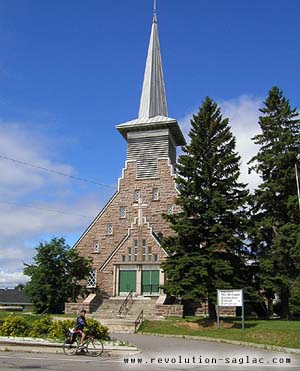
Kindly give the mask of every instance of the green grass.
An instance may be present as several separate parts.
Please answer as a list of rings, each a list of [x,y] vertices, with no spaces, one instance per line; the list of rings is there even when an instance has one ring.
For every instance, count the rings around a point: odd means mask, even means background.
[[[249,320],[245,321],[245,331],[243,332],[241,328],[241,319],[226,319],[221,321],[221,329],[218,331],[216,322],[212,322],[206,319],[193,317],[183,319],[170,317],[163,321],[145,321],[138,332],[145,333],[168,334],[185,336],[189,335],[194,336],[199,336],[240,341],[247,342],[280,346],[300,349],[300,321],[265,320]]]

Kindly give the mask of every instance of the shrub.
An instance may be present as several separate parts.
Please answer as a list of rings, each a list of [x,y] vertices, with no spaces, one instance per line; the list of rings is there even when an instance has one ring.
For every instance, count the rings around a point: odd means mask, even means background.
[[[65,320],[63,321],[58,321],[52,322],[51,326],[49,330],[49,334],[48,334],[50,338],[64,340],[69,329],[70,329],[74,328],[75,324],[75,321],[73,320]]]
[[[28,334],[29,326],[25,319],[23,317],[19,316],[8,316],[3,322],[1,325],[0,330],[0,334],[3,336],[27,336]]]
[[[108,340],[109,338],[109,329],[105,326],[102,325],[99,321],[92,319],[89,318],[85,321],[87,322],[87,326],[90,331],[95,338],[99,339]]]
[[[34,321],[32,324],[29,334],[32,337],[46,337],[50,331],[53,321],[51,317],[49,316],[45,316],[40,319]]]

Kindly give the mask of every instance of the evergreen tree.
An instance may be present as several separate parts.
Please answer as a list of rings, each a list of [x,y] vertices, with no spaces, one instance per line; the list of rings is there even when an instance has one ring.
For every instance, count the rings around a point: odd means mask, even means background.
[[[25,285],[25,291],[28,295],[39,313],[43,312],[52,313],[61,313],[64,309],[64,304],[68,299],[74,295],[78,295],[81,289],[81,285],[76,285],[75,282],[86,278],[90,269],[89,261],[85,258],[80,256],[78,252],[66,245],[64,238],[53,238],[50,242],[42,243],[36,248],[37,253],[34,259],[34,263],[30,265],[25,264],[24,274],[30,277],[30,281]]]
[[[163,266],[167,276],[167,280],[164,287],[166,292],[172,295],[180,296],[184,301],[188,299],[198,302],[208,299],[209,313],[210,318],[215,318],[216,289],[241,288],[245,287],[245,281],[250,282],[245,263],[247,252],[245,245],[245,234],[247,222],[247,218],[245,206],[248,195],[245,184],[239,182],[240,171],[239,166],[240,158],[235,151],[235,139],[231,132],[228,119],[223,119],[218,105],[207,96],[198,114],[193,116],[191,123],[192,127],[189,134],[190,144],[183,148],[184,154],[179,157],[177,168],[177,182],[180,193],[177,202],[181,209],[179,213],[172,215],[165,215],[175,233],[172,237],[163,239],[163,246],[168,250],[170,254]]]
[[[300,152],[300,119],[296,109],[291,109],[289,101],[284,97],[282,92],[277,87],[273,87],[264,103],[264,107],[260,110],[263,115],[259,117],[259,124],[262,132],[253,138],[254,142],[260,146],[258,153],[251,161],[252,165],[251,170],[255,170],[260,176],[262,181],[255,193],[253,211],[255,222],[255,232],[253,236],[253,241],[256,246],[260,269],[261,284],[269,301],[270,305],[275,294],[279,294],[281,302],[281,318],[290,318],[289,301],[292,287],[300,273],[300,252],[299,248],[300,240],[300,218],[296,184],[295,167],[297,156]]]

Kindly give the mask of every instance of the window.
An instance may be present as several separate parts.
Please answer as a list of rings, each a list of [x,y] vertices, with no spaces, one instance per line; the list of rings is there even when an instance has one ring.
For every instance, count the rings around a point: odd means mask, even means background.
[[[100,251],[100,245],[98,240],[95,240],[93,244],[93,252],[95,253],[99,253]]]
[[[132,251],[131,247],[128,247],[128,261],[131,262],[132,260]]]
[[[144,238],[142,241],[142,260],[145,261],[146,259],[146,241]]]
[[[113,225],[111,224],[107,224],[107,233],[108,235],[112,235],[113,233]]]
[[[159,200],[159,193],[158,188],[153,188],[152,199],[155,200]]]
[[[92,269],[89,273],[89,275],[87,279],[87,288],[92,288],[96,287],[96,269]]]
[[[154,262],[158,262],[158,255],[156,254],[154,254]]]
[[[136,189],[134,192],[134,202],[138,202],[140,198],[141,194],[140,190]]]
[[[148,261],[151,262],[152,260],[152,248],[150,247],[148,247]]]
[[[136,240],[134,240],[134,261],[137,261],[138,253],[138,241]]]
[[[126,256],[124,255],[123,254],[121,260],[122,258],[122,262],[125,262],[126,260]]]
[[[120,218],[122,219],[126,218],[126,207],[125,206],[121,206],[120,209]]]
[[[174,209],[173,205],[169,205],[167,208],[167,214],[172,215],[174,213]]]

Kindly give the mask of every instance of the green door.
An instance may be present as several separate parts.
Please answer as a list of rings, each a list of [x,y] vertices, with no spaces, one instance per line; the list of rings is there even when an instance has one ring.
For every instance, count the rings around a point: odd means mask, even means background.
[[[159,291],[159,271],[149,270],[143,270],[142,273],[142,292],[143,294],[147,293],[149,294],[154,293],[158,293]]]
[[[136,271],[132,270],[128,271],[120,271],[119,280],[119,292],[120,294],[124,293],[128,293],[131,291],[136,292]]]

